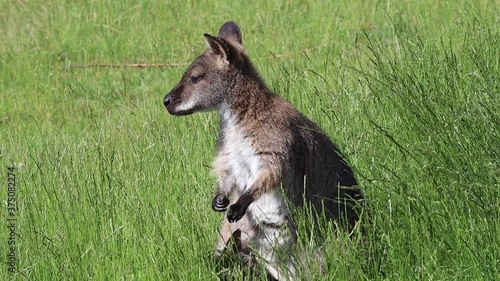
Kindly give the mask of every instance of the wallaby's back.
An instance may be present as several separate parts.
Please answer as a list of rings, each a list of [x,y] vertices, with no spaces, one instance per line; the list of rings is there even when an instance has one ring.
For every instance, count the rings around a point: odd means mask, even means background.
[[[355,208],[358,203],[363,197],[352,171],[336,147],[319,127],[299,112],[289,103],[264,87],[253,87],[254,91],[245,91],[245,99],[234,99],[234,107],[240,107],[246,108],[241,116],[241,124],[247,131],[259,153],[280,155],[280,163],[273,164],[282,166],[283,175],[282,182],[284,191],[289,200],[296,206],[302,206],[305,200],[313,205],[318,213],[324,211],[327,218],[340,218],[352,225],[356,222],[358,217]]]

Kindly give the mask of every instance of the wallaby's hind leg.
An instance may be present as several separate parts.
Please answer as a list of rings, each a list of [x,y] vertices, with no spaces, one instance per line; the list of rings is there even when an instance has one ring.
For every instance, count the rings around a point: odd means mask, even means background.
[[[250,244],[256,236],[256,229],[250,221],[247,215],[245,215],[239,221],[235,223],[231,223],[224,217],[219,235],[220,235],[217,244],[216,252],[216,256],[220,258],[225,251],[229,243],[233,240],[235,248],[235,253],[238,253],[242,260],[246,263],[252,264],[252,260],[250,254]]]
[[[219,257],[222,255],[226,248],[228,243],[232,236],[233,231],[232,230],[231,224],[229,223],[225,217],[224,217],[219,233],[219,237],[216,248],[216,256]]]
[[[294,239],[287,227],[283,227],[271,225],[265,225],[261,226],[257,235],[256,240],[258,247],[258,254],[264,261],[264,265],[269,275],[275,279],[280,281],[283,280],[293,280],[295,275],[295,269],[293,263],[293,259],[291,255],[291,249]],[[285,267],[285,271],[281,269]]]

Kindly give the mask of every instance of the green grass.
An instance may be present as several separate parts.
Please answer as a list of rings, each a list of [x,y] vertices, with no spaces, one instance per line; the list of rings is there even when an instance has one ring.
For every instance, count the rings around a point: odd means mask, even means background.
[[[211,256],[222,215],[211,211],[210,204],[216,184],[209,167],[215,153],[217,116],[211,112],[180,118],[169,116],[161,103],[164,96],[179,80],[186,66],[166,68],[73,68],[76,64],[147,63],[188,63],[204,50],[203,32],[215,34],[222,23],[233,18],[241,25],[245,47],[270,87],[323,127],[347,156],[366,194],[370,223],[365,219],[365,237],[356,232],[352,240],[325,228],[325,243],[318,245],[301,232],[297,254],[305,256],[299,275],[323,280],[500,280],[500,52],[500,4],[497,0],[459,1],[364,1],[326,4],[319,0],[301,3],[263,1],[245,4],[226,4],[209,1],[120,1],[72,1],[1,1],[0,6],[0,158],[2,168],[1,217],[7,225],[7,166],[17,165],[17,273],[9,276],[19,280],[216,280],[219,272]],[[7,253],[8,228],[0,227],[0,279],[8,278]],[[316,250],[324,253],[326,275],[321,278],[314,260]],[[231,273],[241,277],[242,268]],[[307,224],[307,218],[301,217],[301,225]]]

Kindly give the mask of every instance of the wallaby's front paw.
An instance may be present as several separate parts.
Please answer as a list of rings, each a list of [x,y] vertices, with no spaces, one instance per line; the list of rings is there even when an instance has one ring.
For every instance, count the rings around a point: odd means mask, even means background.
[[[230,223],[236,222],[241,219],[246,212],[246,208],[242,208],[244,207],[240,204],[236,203],[229,207],[229,210],[227,214],[227,218]]]
[[[226,211],[228,204],[229,206],[230,201],[228,197],[223,195],[216,195],[213,200],[212,205],[213,210],[220,212]]]

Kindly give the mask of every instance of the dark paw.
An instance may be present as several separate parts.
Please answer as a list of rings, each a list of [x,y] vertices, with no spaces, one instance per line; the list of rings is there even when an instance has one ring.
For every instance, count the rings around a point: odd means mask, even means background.
[[[227,218],[230,223],[236,222],[242,218],[246,212],[246,208],[243,208],[243,206],[237,203],[235,203],[229,207],[229,210],[227,214]]]
[[[223,195],[216,195],[213,200],[212,205],[213,210],[220,212],[226,211],[228,204],[229,206],[230,201],[228,197]]]

